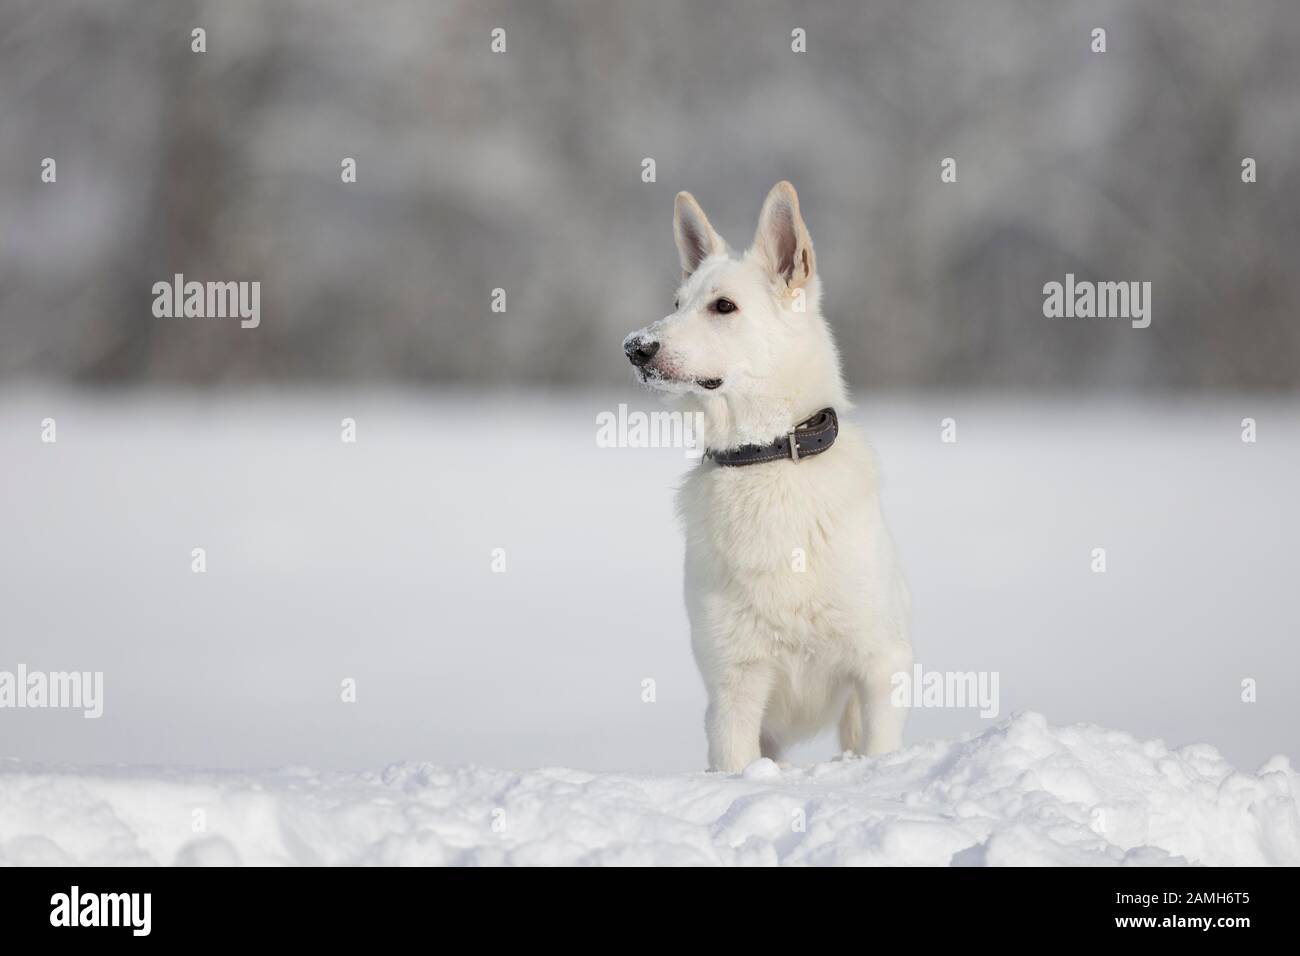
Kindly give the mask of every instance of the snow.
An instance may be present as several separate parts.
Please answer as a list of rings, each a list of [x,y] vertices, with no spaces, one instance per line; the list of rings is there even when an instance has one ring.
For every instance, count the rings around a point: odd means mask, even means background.
[[[1053,727],[1038,713],[1021,713],[958,741],[927,741],[880,758],[843,757],[809,766],[784,768],[762,759],[739,775],[594,773],[562,769],[513,771],[400,762],[379,773],[315,772],[296,767],[265,773],[124,769],[84,770],[0,762],[0,864],[305,864],[1042,865],[1300,864],[1300,776],[1280,757],[1252,775],[1235,771],[1213,748],[1197,744],[1177,750],[1091,725]],[[204,832],[194,832],[195,810],[203,811]]]
[[[759,762],[737,778],[704,777],[703,690],[689,652],[672,490],[687,464],[680,450],[597,447],[597,416],[625,402],[642,411],[660,407],[639,392],[385,392],[377,388],[100,392],[13,385],[0,390],[0,671],[102,672],[102,717],[86,720],[77,709],[0,709],[0,857],[7,861],[257,862],[428,861],[918,862],[1107,861],[1298,862],[1293,775],[1278,754],[1298,755],[1300,668],[1293,542],[1300,539],[1300,400],[1287,396],[861,395],[854,413],[882,455],[885,508],[914,594],[916,658],[926,671],[998,675],[999,717],[983,720],[977,708],[916,708],[908,722],[905,753],[875,761],[838,761],[829,734],[794,751],[792,769]],[[479,444],[466,451],[455,440],[471,417]],[[958,443],[940,443],[940,420],[956,419]],[[1240,420],[1257,419],[1259,442],[1241,442]],[[340,443],[342,418],[357,420],[357,444]],[[207,809],[208,836],[191,832],[192,810]],[[448,769],[462,767],[582,767],[585,771]],[[206,547],[207,573],[191,573],[191,550]],[[57,419],[57,444],[40,442],[43,419]],[[1107,573],[1089,569],[1096,546],[1107,548]],[[493,549],[506,550],[507,573],[492,573]],[[495,808],[506,810],[506,833],[489,830]],[[342,680],[356,680],[356,702],[341,701]],[[807,812],[807,833],[790,829],[797,807]]]
[[[702,769],[704,693],[691,655],[682,595],[682,543],[671,495],[687,463],[678,449],[597,447],[597,416],[625,401],[638,410],[661,408],[644,392],[385,392],[377,388],[100,392],[13,386],[0,392],[0,671],[103,671],[104,717],[90,721],[71,711],[0,711],[0,756],[55,762],[187,765],[232,769],[299,764],[344,771],[410,760],[509,767],[578,766],[595,771],[682,771]],[[997,673],[1001,715],[1037,709],[1055,723],[1092,722],[1172,743],[1213,743],[1237,766],[1255,767],[1277,752],[1300,757],[1300,649],[1293,541],[1300,540],[1300,399],[1257,396],[1203,398],[930,395],[859,396],[854,418],[881,452],[885,510],[913,591],[916,658],[926,671]],[[960,736],[988,725],[976,709],[920,709],[910,716],[907,741]],[[830,735],[792,755],[802,763],[837,752]],[[457,445],[462,422],[472,419],[480,442],[470,451]],[[1257,419],[1259,442],[1240,441],[1240,420]],[[1091,573],[1091,549],[1106,547],[1108,572]],[[957,444],[939,442],[941,419],[957,421]],[[207,573],[191,573],[191,550],[206,547]],[[357,443],[340,442],[342,418],[357,420]],[[356,704],[339,703],[342,679],[356,680]],[[57,420],[57,444],[39,441],[44,418]],[[493,549],[505,549],[507,573],[492,573]],[[1244,679],[1257,682],[1257,702],[1242,702]],[[642,701],[643,680],[655,680],[655,703]]]

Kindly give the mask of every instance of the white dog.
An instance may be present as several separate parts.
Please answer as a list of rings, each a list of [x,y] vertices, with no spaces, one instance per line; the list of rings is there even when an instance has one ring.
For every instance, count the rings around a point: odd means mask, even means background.
[[[783,181],[772,189],[763,205],[753,247],[734,258],[689,192],[676,196],[674,230],[684,275],[672,314],[626,337],[624,351],[646,384],[680,398],[688,410],[702,412],[706,456],[686,479],[676,502],[686,525],[686,594],[694,654],[709,693],[706,720],[710,769],[735,773],[763,755],[779,761],[784,747],[815,734],[838,718],[841,746],[860,754],[878,754],[900,747],[906,711],[891,705],[891,675],[911,671],[910,598],[879,508],[877,471],[873,453],[855,428],[838,425],[836,413],[849,408],[837,350],[820,310],[821,288],[813,251],[793,186]]]

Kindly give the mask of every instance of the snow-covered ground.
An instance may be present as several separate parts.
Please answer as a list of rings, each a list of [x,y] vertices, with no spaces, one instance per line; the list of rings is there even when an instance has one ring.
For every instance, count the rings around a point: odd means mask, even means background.
[[[596,447],[596,416],[621,402],[656,407],[642,394],[383,393],[376,390],[123,393],[17,388],[0,391],[0,670],[102,671],[103,717],[85,720],[77,710],[0,709],[0,847],[6,860],[70,857],[172,860],[193,840],[187,808],[209,806],[211,841],[188,855],[234,852],[244,860],[466,859],[947,860],[1109,858],[1104,849],[1149,846],[1197,861],[1296,860],[1294,776],[1238,776],[1201,747],[1172,755],[1120,735],[1047,729],[1034,717],[1004,728],[969,709],[917,709],[904,754],[881,761],[817,763],[836,753],[823,737],[794,754],[796,767],[769,778],[721,780],[696,774],[704,762],[703,693],[689,653],[681,598],[681,546],[670,503],[681,451]],[[1018,709],[1043,713],[1053,728],[1082,722],[1123,729],[1137,738],[1211,745],[1236,768],[1296,755],[1300,727],[1300,399],[861,396],[855,416],[881,451],[885,505],[914,593],[917,658],[927,670],[997,672],[1000,720]],[[162,771],[36,769],[57,766],[151,765]],[[569,767],[582,771],[432,770],[447,767]],[[482,833],[494,807],[505,808],[508,830]],[[358,442],[340,442],[340,420],[355,418]],[[940,442],[941,419],[956,419],[957,443]],[[1258,442],[1241,442],[1241,419],[1257,420]],[[790,832],[788,816],[802,805],[807,834]],[[57,443],[41,443],[42,420],[57,421]],[[1092,572],[1093,548],[1106,548],[1107,572]],[[253,773],[249,768],[305,766],[314,772]],[[204,548],[207,572],[192,573],[192,549]],[[342,701],[343,681],[355,681],[356,702]]]
[[[977,736],[956,742],[928,741],[879,759],[849,758],[783,770],[763,759],[741,775],[593,773],[566,769],[511,771],[402,762],[379,773],[319,773],[293,768],[265,774],[152,770],[86,772],[0,765],[0,864],[737,864],[1049,865],[1300,864],[1300,778],[1281,757],[1251,776],[1236,772],[1209,746],[1177,750],[1086,724],[1057,729],[1030,712],[1000,722]]]

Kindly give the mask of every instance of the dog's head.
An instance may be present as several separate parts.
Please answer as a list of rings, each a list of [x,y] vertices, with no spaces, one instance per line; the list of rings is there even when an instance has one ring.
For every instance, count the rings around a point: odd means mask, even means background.
[[[811,239],[800,212],[797,194],[789,182],[780,182],[770,191],[762,207],[753,246],[741,256],[732,255],[692,195],[684,191],[676,196],[674,230],[683,272],[672,314],[628,335],[622,347],[641,380],[655,389],[705,399],[714,396],[739,405],[784,396],[793,405],[798,402],[798,379],[827,374],[839,381],[838,361],[819,311],[820,287]],[[829,351],[831,371],[822,367]]]

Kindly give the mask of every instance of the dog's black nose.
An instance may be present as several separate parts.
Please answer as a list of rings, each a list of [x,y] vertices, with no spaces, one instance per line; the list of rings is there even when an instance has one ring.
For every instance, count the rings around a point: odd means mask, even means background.
[[[643,367],[656,355],[660,347],[659,342],[637,339],[633,339],[625,344],[625,352],[629,360],[634,366]]]

